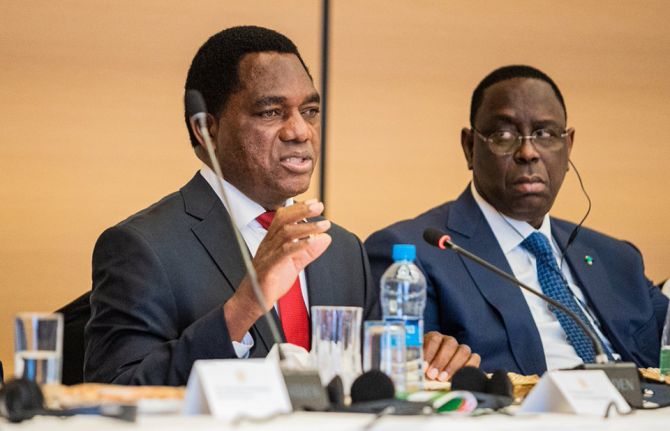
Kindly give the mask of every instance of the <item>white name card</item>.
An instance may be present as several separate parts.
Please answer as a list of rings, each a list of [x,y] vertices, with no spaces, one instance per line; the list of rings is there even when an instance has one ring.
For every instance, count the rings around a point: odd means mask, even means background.
[[[232,420],[242,418],[265,418],[274,414],[290,412],[292,409],[287,390],[277,361],[266,361],[262,359],[199,360],[195,362],[188,381],[184,407],[184,415],[209,414],[225,420]]]
[[[600,370],[571,370],[569,371],[556,371],[546,372],[537,385],[533,388],[524,401],[521,406],[520,412],[528,413],[549,412],[596,415],[604,416],[612,402],[620,413],[626,413],[630,411],[630,407],[622,396],[612,384],[605,373]]]

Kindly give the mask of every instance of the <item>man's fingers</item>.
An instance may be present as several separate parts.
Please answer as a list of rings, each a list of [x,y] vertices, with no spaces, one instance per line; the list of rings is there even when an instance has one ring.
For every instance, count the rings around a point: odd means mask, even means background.
[[[307,237],[325,232],[332,226],[329,220],[321,220],[317,222],[307,222],[306,219],[318,216],[323,212],[323,204],[315,199],[304,202],[299,202],[287,207],[278,209],[264,241],[274,243],[276,248],[281,243],[307,238]]]
[[[266,281],[271,283],[278,282],[286,278],[292,283],[293,279],[308,265],[322,254],[330,244],[332,239],[328,234],[323,233],[298,240],[294,242],[290,241],[284,243],[277,249],[272,250],[264,256],[262,260],[254,258],[254,263],[259,273],[262,272]]]
[[[469,366],[478,368],[479,367],[481,363],[481,359],[480,355],[476,353],[472,353],[468,361],[466,362],[465,366]]]
[[[461,344],[463,345],[459,345],[457,350],[451,358],[449,362],[445,368],[443,372],[441,372],[439,378],[441,381],[445,381],[449,379],[459,370],[467,363],[471,356],[471,350],[468,345]]]
[[[273,225],[277,224],[278,225],[293,224],[305,219],[321,215],[324,209],[323,203],[315,199],[311,199],[304,202],[299,202],[287,207],[279,208],[276,213],[273,221]]]
[[[331,243],[332,239],[328,234],[322,233],[298,240],[299,241],[284,244],[284,250],[287,255],[292,261],[296,269],[300,271],[317,258],[324,252]]]
[[[446,380],[447,376],[444,375],[444,369],[458,348],[458,343],[455,338],[437,333],[433,342],[436,345],[439,337],[439,347],[433,356],[430,360],[426,359],[429,365],[427,366],[426,376],[431,379]]]
[[[432,362],[440,347],[442,340],[442,335],[435,331],[431,331],[424,335],[424,343],[423,347],[424,355],[424,360],[428,365]]]
[[[315,217],[321,214],[323,210],[323,204],[314,199],[304,202],[300,202],[285,208],[278,209],[266,236],[260,244],[254,257],[253,262],[258,274],[258,278],[265,295],[268,309],[289,290],[296,278],[303,269],[322,254],[331,243],[332,238],[325,233],[331,226],[330,220],[322,220],[315,222],[302,222],[309,217]]]
[[[469,346],[462,344],[460,345],[454,337],[443,335],[437,332],[429,332],[424,338],[424,358],[427,364],[425,374],[430,379],[444,381],[448,380],[460,369],[465,366],[479,367],[482,358],[477,354],[473,354]]]
[[[328,220],[321,220],[317,222],[310,222],[281,225],[274,233],[273,238],[281,242],[294,241],[294,240],[305,239],[312,235],[323,233],[330,229],[332,223]]]
[[[459,346],[455,338],[448,336],[443,336],[441,344],[439,349],[429,366],[427,376],[432,379],[437,379],[445,382],[449,376],[447,372],[445,372],[445,368],[456,352]]]
[[[266,297],[268,309],[289,290],[296,278],[303,269],[322,254],[328,247],[333,239],[327,234],[319,234],[312,237],[294,242],[289,242],[282,245],[281,250],[271,256],[266,256],[261,262],[254,262],[257,269],[259,281]]]

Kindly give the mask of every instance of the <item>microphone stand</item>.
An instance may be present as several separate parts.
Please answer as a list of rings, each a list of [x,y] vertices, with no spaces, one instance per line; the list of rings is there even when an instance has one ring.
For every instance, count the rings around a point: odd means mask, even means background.
[[[595,363],[578,365],[575,369],[594,370],[603,370],[613,384],[631,406],[635,408],[642,408],[642,396],[639,373],[635,364],[631,362],[610,362],[604,351],[600,340],[593,331],[573,312],[559,302],[533,289],[516,278],[476,255],[452,242],[450,236],[436,229],[429,228],[424,231],[423,237],[426,242],[443,250],[448,248],[483,267],[510,282],[540,298],[567,315],[576,322],[591,341],[595,351]]]
[[[609,360],[598,337],[573,311],[569,309],[559,302],[539,292],[502,270],[465,249],[455,244],[450,239],[446,239],[442,242],[448,248],[465,257],[473,261],[526,291],[540,298],[569,316],[582,330],[590,340],[596,353],[595,358],[595,364],[608,364]]]
[[[326,410],[329,406],[327,395],[316,370],[297,371],[287,369],[281,366],[286,358],[281,347],[282,339],[276,323],[269,310],[264,315],[277,348],[280,365],[291,403],[294,410],[306,410],[319,411]],[[196,120],[200,133],[203,138],[212,168],[216,174],[218,189],[227,208],[231,208],[227,194],[224,188],[223,175],[220,165],[216,156],[210,134],[207,128],[207,114],[205,102],[200,92],[196,90],[187,90],[185,95],[187,114],[188,118]],[[258,281],[257,273],[253,265],[251,255],[238,228],[233,212],[228,210],[238,248],[242,256],[245,268],[256,299],[259,305],[264,308],[265,298]]]
[[[212,168],[216,174],[217,186],[226,208],[231,208],[227,194],[224,187],[222,170],[216,157],[214,147],[207,126],[207,117],[205,103],[201,94],[196,90],[188,90],[186,94],[187,107],[196,112],[189,113],[189,118],[196,119],[198,126],[198,130],[203,138],[208,155]],[[258,282],[257,273],[253,266],[250,252],[237,226],[233,211],[228,211],[238,248],[241,253],[244,265],[254,294],[259,305],[264,309],[265,298]],[[280,346],[282,339],[275,321],[270,314],[270,312],[266,312],[264,315],[278,349],[278,353],[280,361],[284,361],[285,357]]]

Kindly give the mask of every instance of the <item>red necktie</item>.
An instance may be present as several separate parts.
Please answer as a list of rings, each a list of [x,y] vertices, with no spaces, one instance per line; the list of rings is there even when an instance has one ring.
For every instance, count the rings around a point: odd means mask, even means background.
[[[307,310],[304,301],[299,277],[297,277],[289,291],[284,296],[279,299],[278,304],[279,312],[281,323],[287,342],[303,347],[308,351],[310,350],[310,343],[309,324]],[[271,224],[275,215],[275,211],[268,211],[255,218],[263,228],[267,230]]]

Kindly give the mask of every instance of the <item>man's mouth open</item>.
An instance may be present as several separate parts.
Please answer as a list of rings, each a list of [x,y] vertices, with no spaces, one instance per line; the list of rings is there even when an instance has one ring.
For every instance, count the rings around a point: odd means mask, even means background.
[[[313,161],[311,157],[297,156],[288,156],[280,159],[280,164],[286,169],[292,172],[300,174],[308,173],[312,171],[313,167]]]

